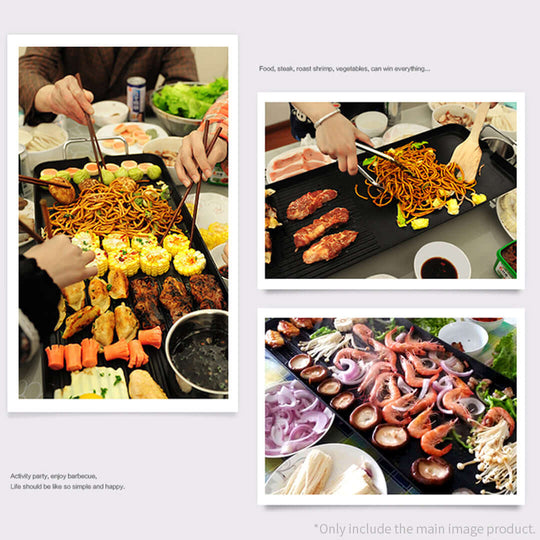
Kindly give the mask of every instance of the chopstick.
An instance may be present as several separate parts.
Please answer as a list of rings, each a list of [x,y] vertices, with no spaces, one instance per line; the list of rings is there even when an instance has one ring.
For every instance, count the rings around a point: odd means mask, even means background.
[[[101,168],[105,167],[105,163],[94,128],[93,123],[91,117],[89,113],[85,112],[85,116],[92,146],[98,169],[99,178],[103,184]],[[81,78],[78,72],[75,76],[81,89],[83,89]]]
[[[40,236],[32,229],[27,225],[19,218],[19,227],[24,230],[24,232],[28,234],[31,237],[38,243],[43,243],[44,239]]]
[[[40,202],[40,206],[42,211],[47,238],[52,238],[52,228],[50,220],[50,217],[48,209],[46,200],[41,198]]]
[[[208,135],[209,123],[205,122],[203,137],[203,141],[207,157],[211,152],[223,128],[218,127],[209,145],[207,147],[207,139]],[[192,244],[198,209],[199,199],[202,183],[202,176],[197,185],[194,207],[192,218],[192,224],[190,238],[190,248]]]
[[[71,185],[67,185],[53,180],[48,181],[46,180],[42,180],[22,175],[19,175],[19,181],[30,184],[46,187],[50,186],[54,186],[67,189],[71,189]]]

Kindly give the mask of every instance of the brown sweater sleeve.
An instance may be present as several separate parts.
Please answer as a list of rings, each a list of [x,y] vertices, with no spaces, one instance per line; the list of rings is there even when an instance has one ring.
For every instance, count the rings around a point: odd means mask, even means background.
[[[161,73],[165,78],[165,83],[170,83],[180,81],[198,81],[198,75],[193,50],[189,47],[170,47],[166,48],[162,60]]]
[[[49,122],[53,121],[56,115],[49,113],[41,113],[35,110],[34,105],[35,96],[40,88],[54,82],[58,75],[60,67],[60,49],[56,47],[28,47],[24,55],[19,58],[19,103],[25,113],[25,121],[30,125],[35,125],[41,122]]]

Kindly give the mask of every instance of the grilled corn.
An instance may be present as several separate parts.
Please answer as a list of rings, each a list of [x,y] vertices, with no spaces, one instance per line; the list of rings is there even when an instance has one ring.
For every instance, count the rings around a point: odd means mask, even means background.
[[[190,276],[201,273],[204,269],[206,265],[206,260],[204,255],[200,252],[193,249],[188,250],[177,254],[174,258],[173,263],[175,268],[180,275],[186,276]]]
[[[140,262],[141,270],[146,274],[152,276],[157,276],[165,273],[169,270],[171,255],[167,250],[159,246],[144,248],[140,255]]]

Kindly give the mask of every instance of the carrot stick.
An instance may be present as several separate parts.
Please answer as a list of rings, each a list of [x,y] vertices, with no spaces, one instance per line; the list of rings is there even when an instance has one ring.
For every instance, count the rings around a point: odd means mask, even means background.
[[[125,339],[122,339],[117,342],[110,345],[105,346],[103,350],[105,356],[105,360],[108,361],[115,359],[122,359],[128,361],[130,357],[128,345]]]
[[[65,356],[66,370],[71,372],[72,371],[77,371],[82,369],[81,354],[81,345],[77,343],[74,343],[65,345]]]
[[[82,355],[82,367],[93,367],[97,365],[98,357],[98,352],[100,345],[95,339],[91,338],[86,338],[81,341]]]
[[[48,362],[48,368],[55,370],[59,370],[64,368],[64,345],[58,344],[54,344],[44,350],[47,354]]]
[[[162,340],[162,331],[159,325],[153,328],[146,330],[139,330],[138,334],[138,338],[142,345],[149,345],[154,347],[158,350],[161,346]]]
[[[133,340],[128,343],[130,358],[128,368],[138,368],[147,363],[149,357],[145,352],[140,341],[138,340]]]

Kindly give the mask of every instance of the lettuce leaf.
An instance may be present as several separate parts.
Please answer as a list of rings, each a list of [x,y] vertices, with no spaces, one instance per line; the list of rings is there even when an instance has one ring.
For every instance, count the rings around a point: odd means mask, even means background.
[[[153,95],[153,102],[156,107],[168,113],[178,116],[194,119],[202,119],[210,106],[228,89],[228,80],[221,77],[209,84],[198,86],[188,85],[180,82],[173,85],[164,86],[161,90]]]
[[[516,340],[516,330],[514,330],[502,338],[496,346],[494,350],[493,363],[492,365],[493,369],[510,379],[516,379],[517,371]]]

